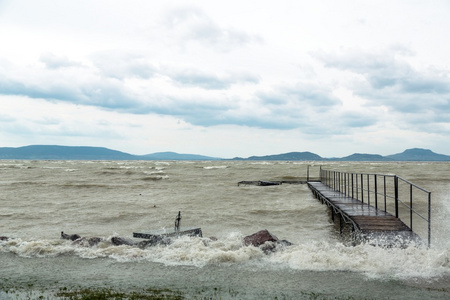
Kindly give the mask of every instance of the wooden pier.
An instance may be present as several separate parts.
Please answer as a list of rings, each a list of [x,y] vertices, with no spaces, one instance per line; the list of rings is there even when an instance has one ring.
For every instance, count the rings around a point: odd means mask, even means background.
[[[312,179],[309,175],[310,166],[308,164],[306,180],[290,181],[269,181],[265,180],[251,181],[241,181],[237,184],[262,186],[279,185],[286,183],[295,184],[307,184],[317,198],[330,208],[333,221],[335,220],[335,215],[339,217],[340,232],[343,233],[345,224],[349,224],[353,231],[352,236],[360,240],[365,240],[374,245],[385,246],[406,246],[412,243],[431,245],[431,192],[405,179],[393,174],[382,174],[346,172],[320,169],[319,177]],[[416,233],[420,231],[421,237]]]
[[[340,226],[342,231],[343,222],[351,225],[353,230],[358,233],[359,237],[370,242],[378,245],[389,246],[396,244],[405,244],[412,241],[421,242],[421,240],[409,227],[398,218],[387,212],[376,208],[355,198],[348,196],[328,186],[321,182],[308,182],[309,187],[317,198],[330,207],[333,220],[335,215],[340,215]]]

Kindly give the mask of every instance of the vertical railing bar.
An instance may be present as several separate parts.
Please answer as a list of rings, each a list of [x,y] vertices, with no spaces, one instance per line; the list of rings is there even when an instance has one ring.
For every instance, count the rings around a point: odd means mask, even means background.
[[[337,184],[337,173],[335,170],[333,173],[333,189],[337,190],[336,189]]]
[[[394,187],[395,203],[395,217],[398,218],[398,199],[399,201],[398,196],[399,196],[398,193],[398,178],[395,174],[394,179]]]
[[[338,172],[338,191],[341,192],[341,177],[342,173],[340,172]]]
[[[364,191],[363,178],[363,174],[361,174],[361,182],[360,180],[361,188],[361,202],[364,203]]]
[[[377,180],[377,174],[375,174],[374,177],[375,193],[375,208],[378,209],[378,195]]]
[[[413,228],[412,226],[413,222],[412,217],[413,219],[413,207],[412,200],[413,202],[412,195],[413,187],[410,183],[410,227],[411,231]]]
[[[386,176],[382,176],[384,177],[384,211],[387,212],[387,199],[386,184]]]
[[[344,193],[347,197],[347,173],[344,173]]]
[[[430,247],[431,241],[431,192],[428,192],[428,247]]]
[[[354,196],[354,182],[353,173],[351,173],[351,185],[352,189],[351,190],[351,195],[353,199]]]
[[[369,182],[370,174],[367,174],[367,189],[368,201],[368,205],[370,205],[370,186]]]

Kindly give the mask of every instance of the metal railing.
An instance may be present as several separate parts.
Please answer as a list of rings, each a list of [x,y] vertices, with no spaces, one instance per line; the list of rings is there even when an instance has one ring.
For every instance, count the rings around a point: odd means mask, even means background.
[[[323,183],[349,197],[354,198],[383,211],[394,215],[399,218],[413,231],[413,217],[417,217],[426,222],[427,226],[428,246],[430,246],[431,240],[431,192],[424,189],[396,175],[388,174],[358,173],[326,170],[320,168],[320,181]]]

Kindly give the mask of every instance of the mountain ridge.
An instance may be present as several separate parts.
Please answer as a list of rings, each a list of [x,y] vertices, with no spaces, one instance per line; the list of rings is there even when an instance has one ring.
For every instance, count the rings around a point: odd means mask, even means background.
[[[356,153],[342,158],[325,158],[311,152],[291,152],[271,155],[259,156],[251,156],[247,158],[236,157],[231,159],[226,159],[195,154],[182,154],[174,152],[159,152],[143,155],[135,155],[103,147],[79,146],[41,145],[30,145],[21,147],[0,147],[0,159],[53,160],[238,160],[253,161],[257,160],[288,161],[388,161],[450,161],[450,156],[436,153],[428,149],[416,148],[408,149],[400,153],[384,156],[377,154]]]

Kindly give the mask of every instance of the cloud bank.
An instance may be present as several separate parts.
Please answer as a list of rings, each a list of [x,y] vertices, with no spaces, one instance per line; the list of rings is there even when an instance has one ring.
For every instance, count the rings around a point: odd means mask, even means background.
[[[448,21],[442,11],[450,7],[445,1],[436,1],[432,7],[416,2],[377,3],[370,12],[357,2],[330,1],[327,5],[281,1],[276,7],[264,1],[257,7],[237,2],[215,5],[203,1],[187,6],[178,0],[160,4],[143,1],[111,1],[108,9],[98,3],[82,1],[77,4],[36,5],[33,1],[5,2],[1,7],[0,36],[6,45],[0,51],[0,99],[3,107],[0,119],[2,146],[20,146],[30,144],[59,144],[105,146],[137,154],[169,150],[225,157],[261,155],[293,151],[312,151],[323,156],[344,156],[355,152],[388,154],[402,151],[409,147],[429,148],[436,152],[450,154],[450,85],[448,47],[442,39]],[[384,26],[378,27],[382,6],[391,9],[383,18]],[[409,26],[418,22],[423,25],[414,35]],[[412,15],[399,14],[406,8]]]

